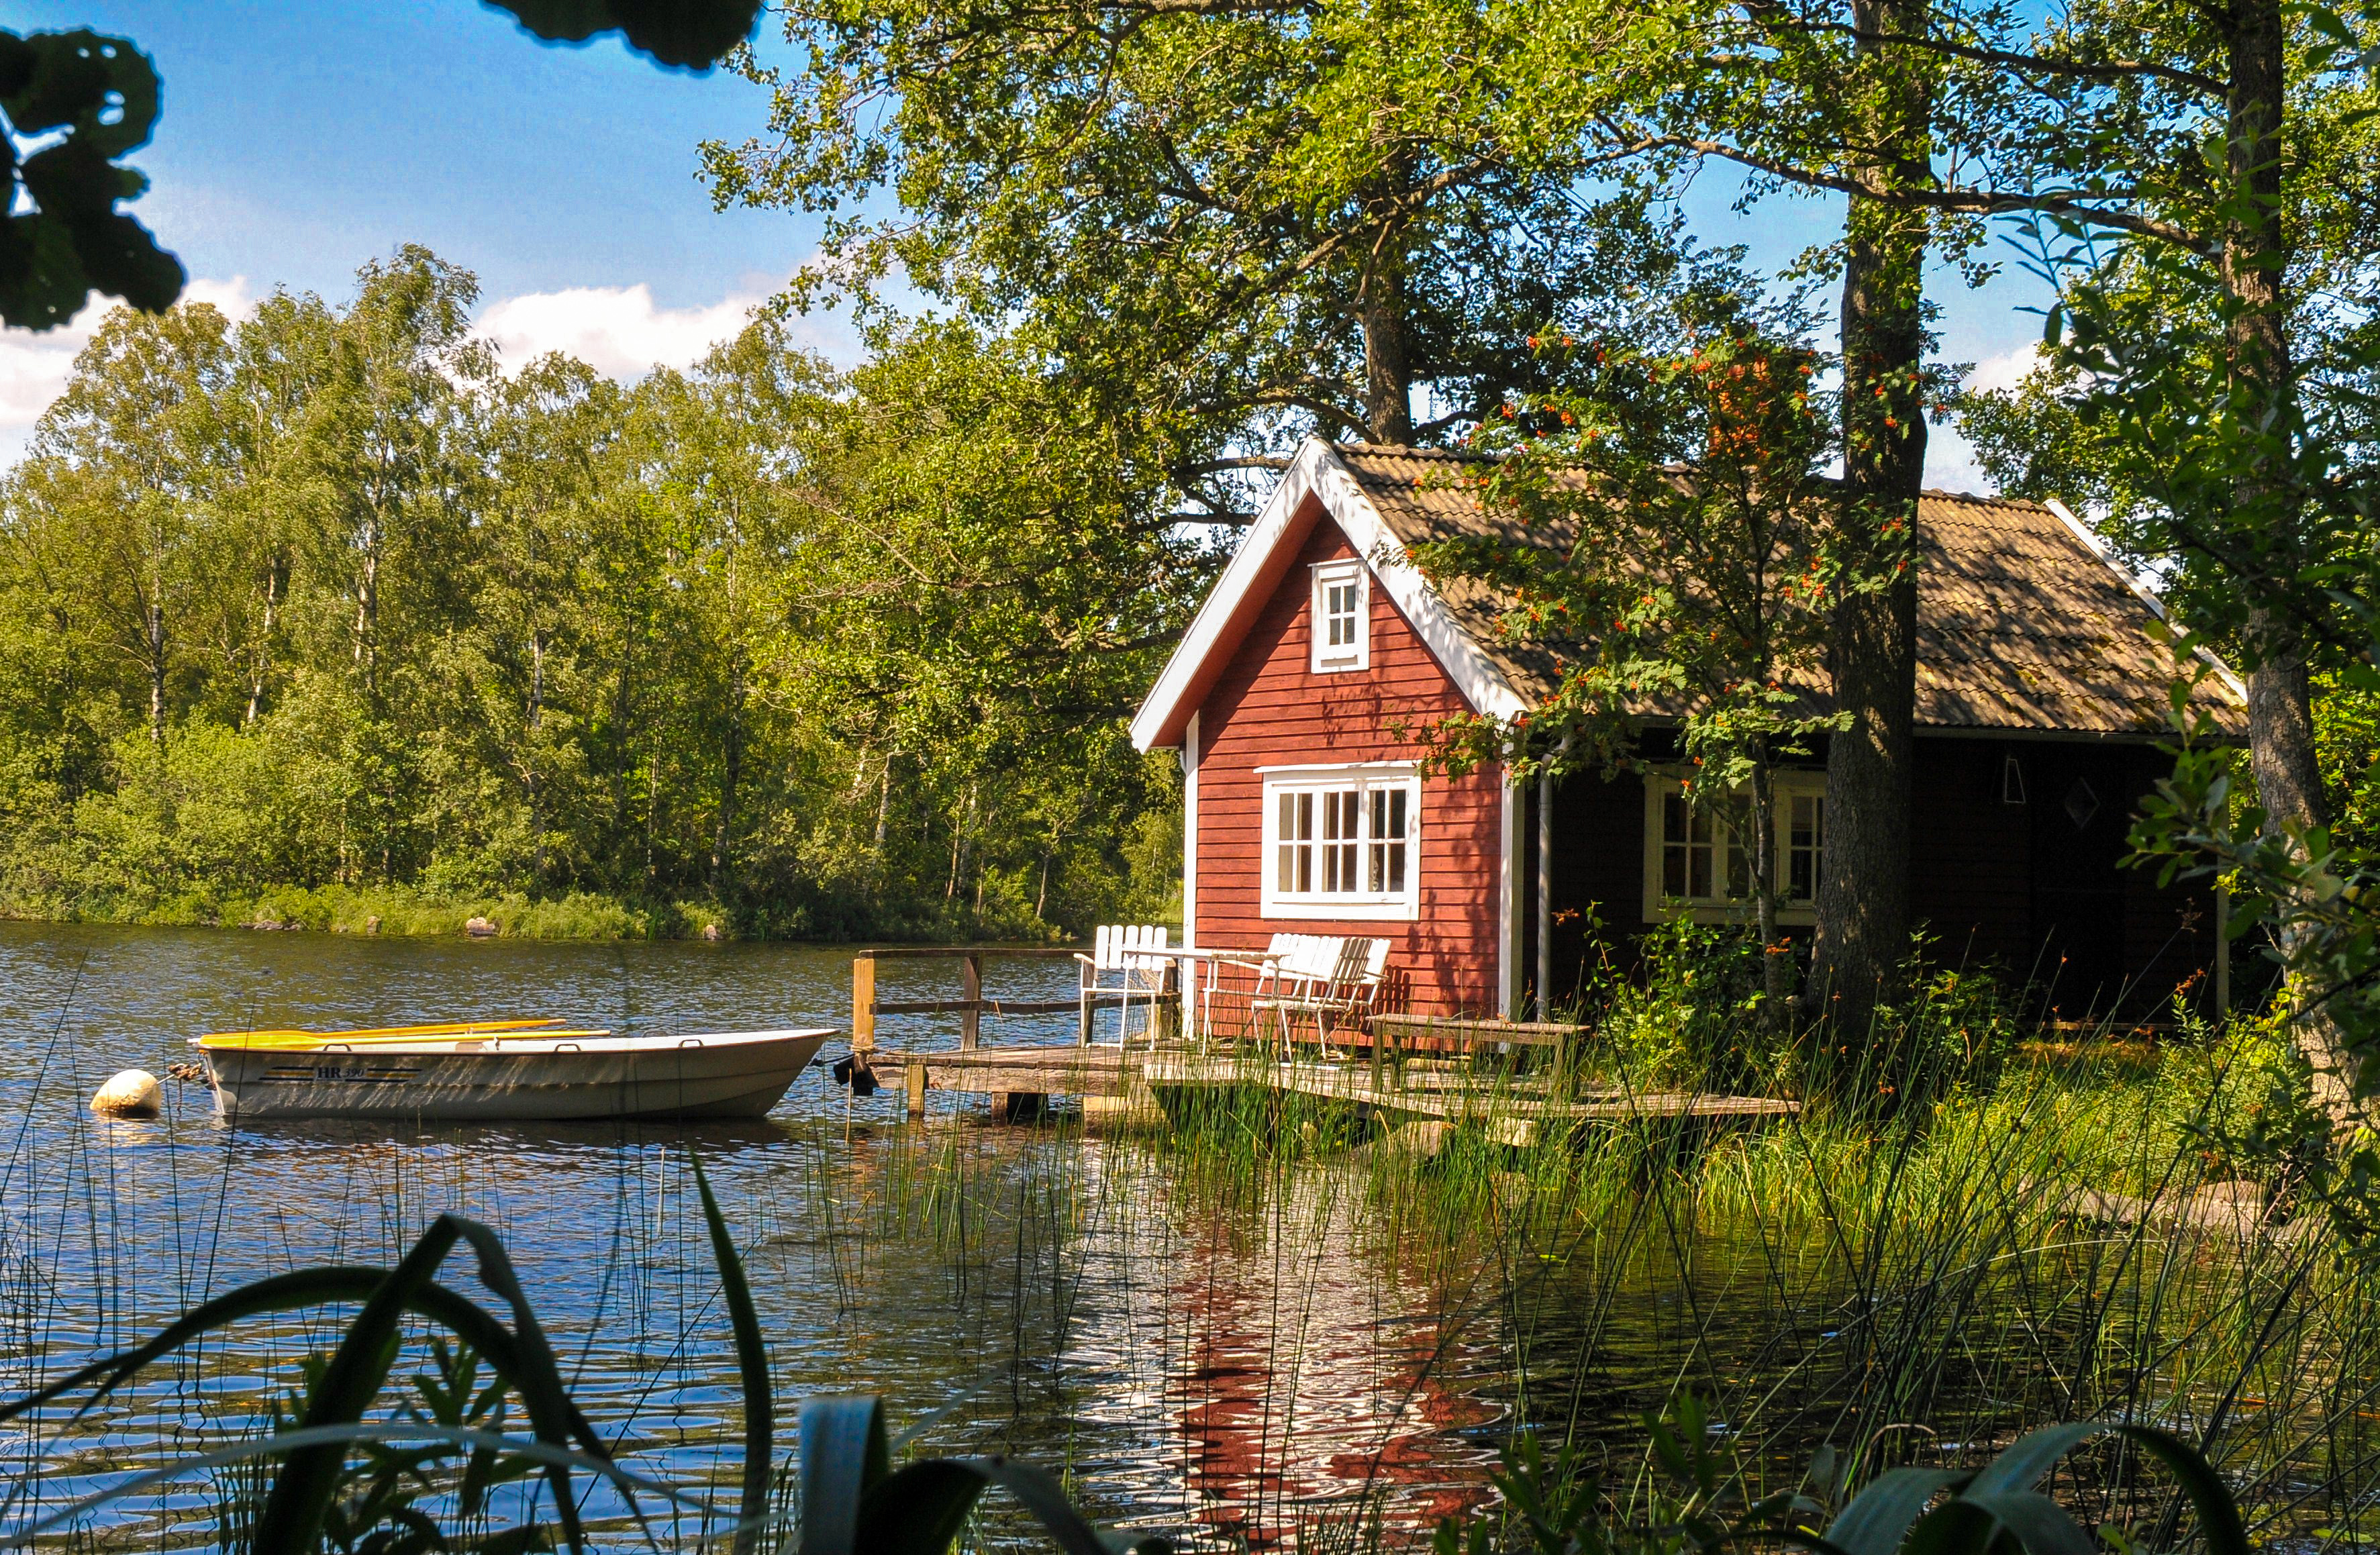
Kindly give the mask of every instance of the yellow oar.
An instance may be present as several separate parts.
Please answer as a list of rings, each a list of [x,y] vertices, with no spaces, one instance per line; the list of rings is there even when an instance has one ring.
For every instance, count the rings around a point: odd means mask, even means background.
[[[487,1021],[434,1023],[412,1026],[323,1031],[300,1028],[276,1028],[204,1034],[198,1039],[201,1048],[308,1048],[333,1042],[399,1042],[450,1036],[466,1037],[483,1034],[587,1035],[587,1031],[558,1032],[552,1029],[563,1025],[561,1016]]]

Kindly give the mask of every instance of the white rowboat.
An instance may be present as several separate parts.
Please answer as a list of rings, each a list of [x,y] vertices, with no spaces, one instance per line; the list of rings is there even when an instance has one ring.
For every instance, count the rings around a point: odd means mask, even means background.
[[[344,1032],[279,1031],[211,1034],[195,1039],[224,1117],[240,1120],[312,1117],[443,1120],[581,1120],[653,1117],[748,1118],[765,1115],[834,1032],[825,1027],[621,1038],[604,1030],[567,1028],[559,1021],[513,1021]]]

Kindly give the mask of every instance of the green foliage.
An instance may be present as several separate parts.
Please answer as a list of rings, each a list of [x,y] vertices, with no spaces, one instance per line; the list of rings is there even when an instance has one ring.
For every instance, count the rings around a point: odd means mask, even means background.
[[[1790,1086],[1793,1078],[1790,1048],[1777,1040],[1761,1016],[1761,948],[1735,927],[1700,925],[1682,917],[1650,928],[1639,942],[1641,970],[1635,978],[1606,974],[1586,995],[1589,1005],[1601,1002],[1589,1063],[1609,1063],[1632,1086],[1734,1093]]]
[[[1844,566],[1826,541],[1835,504],[1817,473],[1835,439],[1814,391],[1815,353],[1765,331],[1751,307],[1726,291],[1682,299],[1676,322],[1692,346],[1661,352],[1568,334],[1537,337],[1541,352],[1578,358],[1585,387],[1523,399],[1474,438],[1502,456],[1464,475],[1487,512],[1507,520],[1497,536],[1456,538],[1416,547],[1416,562],[1430,574],[1488,586],[1506,605],[1499,628],[1507,642],[1554,672],[1555,690],[1509,721],[1458,715],[1426,732],[1439,761],[1457,770],[1500,759],[1519,774],[1629,771],[1676,776],[1682,800],[1747,845],[1727,851],[1748,860],[1749,928],[1760,946],[1780,946],[1776,910],[1782,897],[1774,776],[1780,760],[1812,755],[1811,735],[1843,724],[1821,695],[1832,601],[1853,589],[1891,584]],[[1765,1021],[1782,1026],[1789,964],[1781,953],[1764,957]],[[1673,759],[1659,769],[1647,757],[1648,729],[1674,736]]]
[[[2097,1547],[2077,1516],[2038,1488],[2060,1461],[2097,1437],[2112,1437],[2166,1469],[2195,1519],[2198,1545],[2213,1555],[2246,1555],[2251,1547],[2238,1504],[2216,1469],[2186,1440],[2156,1427],[2099,1422],[2053,1427],[2025,1435],[1973,1471],[1901,1467],[1887,1470],[1837,1507],[1842,1470],[1831,1447],[1819,1450],[1801,1489],[1753,1499],[1744,1492],[1745,1466],[1713,1442],[1713,1428],[1700,1402],[1687,1393],[1667,1414],[1644,1416],[1658,1486],[1648,1505],[1631,1515],[1613,1506],[1569,1448],[1548,1462],[1532,1434],[1505,1450],[1492,1477],[1503,1502],[1493,1513],[1441,1522],[1432,1544],[1437,1555],[1710,1555],[1734,1546],[1776,1543],[1849,1555],[2081,1555]]]
[[[1896,981],[1900,996],[1874,1007],[1866,1031],[1844,1031],[1827,1014],[1793,1027],[1767,1020],[1763,949],[1732,926],[1698,924],[1680,917],[1650,929],[1638,944],[1640,962],[1633,977],[1607,966],[1589,982],[1581,1011],[1595,1033],[1586,1062],[1638,1087],[1822,1098],[1858,1115],[1928,1107],[1955,1092],[1987,1092],[2029,1026],[2017,997],[1989,969],[1942,966],[1922,936]]]
[[[0,166],[7,175],[0,188],[0,323],[45,330],[75,315],[93,289],[121,297],[137,309],[160,311],[177,298],[186,277],[181,264],[136,219],[115,207],[145,191],[147,179],[117,161],[148,142],[160,111],[160,82],[153,64],[128,40],[78,30],[24,35],[0,30]],[[26,156],[19,147],[58,138]]]
[[[481,1360],[468,1346],[433,1336],[431,1344],[432,1371],[412,1377],[413,1397],[397,1404],[391,1420],[436,1428],[445,1440],[414,1442],[366,1440],[357,1443],[357,1456],[323,1518],[322,1545],[339,1555],[521,1555],[552,1549],[552,1529],[537,1521],[499,1528],[490,1526],[492,1492],[538,1476],[541,1468],[531,1457],[482,1442],[470,1448],[448,1486],[442,1472],[455,1455],[454,1440],[466,1433],[501,1440],[508,1425],[510,1392],[501,1377],[480,1382]],[[320,1384],[329,1361],[319,1355],[303,1363],[306,1388],[275,1411],[274,1433],[299,1430],[307,1396]],[[443,1525],[419,1503],[451,1490],[451,1506]],[[253,1531],[254,1506],[235,1514],[232,1521]]]
[[[2359,686],[2334,672],[2315,678],[2313,706],[2315,749],[2335,836],[2366,853],[2380,853],[2380,693]]]
[[[974,319],[1010,322],[1057,361],[1108,423],[1157,448],[1193,510],[1245,522],[1247,469],[1276,466],[1301,432],[1394,443],[1439,441],[1515,393],[1543,387],[1548,368],[1516,345],[1542,319],[1665,285],[1682,262],[1674,227],[1633,189],[1579,198],[1594,157],[1538,114],[1548,107],[1524,45],[1536,19],[1466,3],[1402,7],[1259,3],[1149,10],[1115,0],[1070,0],[1057,10],[1002,0],[806,1],[782,7],[784,48],[738,62],[772,97],[764,134],[703,148],[717,200],[827,213],[835,267],[813,266],[794,284],[797,304],[899,278]]]
[[[700,70],[713,67],[748,37],[760,8],[759,0],[486,0],[516,15],[525,30],[543,40],[580,43],[602,32],[619,30],[628,46],[664,65]]]
[[[490,918],[530,930],[1050,938],[1168,893],[1174,869],[1149,843],[1179,792],[1172,763],[1133,752],[1121,723],[1188,614],[1214,557],[1163,520],[1165,480],[1014,343],[945,325],[884,334],[872,362],[840,373],[760,322],[694,369],[621,389],[562,357],[504,371],[467,332],[476,281],[423,249],[364,268],[350,303],[278,293],[238,328],[202,305],[105,320],[0,498],[0,911],[51,917],[360,925]]]

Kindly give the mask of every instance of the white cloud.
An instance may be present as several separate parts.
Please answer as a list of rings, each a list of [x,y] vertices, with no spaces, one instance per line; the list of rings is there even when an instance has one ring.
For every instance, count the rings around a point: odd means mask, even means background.
[[[1988,495],[1997,493],[1997,484],[1984,472],[1972,443],[1949,421],[1930,427],[1925,480],[1927,487]],[[2015,388],[2042,362],[2038,343],[2029,342],[1979,361],[1964,379],[1964,387],[1977,392],[2005,392]]]
[[[1978,392],[2004,392],[2014,388],[2041,363],[2038,343],[2028,343],[1978,362],[1965,379],[1965,388]]]
[[[117,304],[111,299],[93,298],[67,323],[42,333],[14,327],[0,329],[0,463],[13,462],[28,445],[35,422],[67,385],[75,358],[91,340],[103,316]],[[188,283],[183,300],[213,304],[236,322],[249,317],[256,308],[244,275],[225,280],[199,279]]]
[[[564,352],[614,378],[635,378],[657,367],[688,368],[717,344],[740,333],[763,297],[735,294],[710,307],[658,308],[646,283],[627,286],[580,287],[514,297],[488,306],[474,331],[496,346],[507,370],[516,370],[547,352]]]

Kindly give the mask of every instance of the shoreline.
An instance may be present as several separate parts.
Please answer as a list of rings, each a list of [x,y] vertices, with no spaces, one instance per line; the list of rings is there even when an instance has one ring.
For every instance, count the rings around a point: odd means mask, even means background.
[[[276,888],[228,897],[193,897],[127,910],[45,907],[15,903],[0,904],[0,921],[34,924],[233,930],[250,933],[310,933],[392,939],[526,940],[551,942],[757,942],[828,946],[966,946],[988,949],[1041,948],[1071,942],[1057,938],[1037,941],[1007,936],[976,939],[895,933],[857,937],[739,928],[735,914],[715,903],[691,899],[645,903],[600,893],[573,892],[558,897],[535,898],[520,892],[442,897],[402,888],[369,889],[330,886]]]

